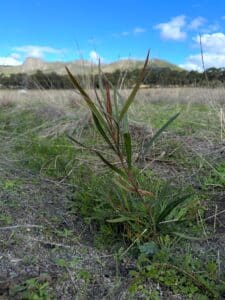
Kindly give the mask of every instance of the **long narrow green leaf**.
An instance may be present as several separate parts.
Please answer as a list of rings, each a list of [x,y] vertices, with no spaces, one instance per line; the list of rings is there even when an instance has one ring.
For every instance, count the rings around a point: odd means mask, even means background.
[[[114,115],[116,122],[118,122],[119,114],[118,106],[117,95],[117,91],[115,87],[113,87],[113,93],[114,107]]]
[[[91,150],[90,147],[87,146],[75,139],[69,135],[67,134],[66,136],[72,141],[82,147],[86,149]]]
[[[121,123],[120,121],[118,116],[118,123],[119,121],[121,124],[120,126],[122,130],[120,131],[124,132],[124,133],[129,131],[129,126],[128,117],[127,113],[125,113],[122,120],[121,121]],[[126,102],[125,100],[119,92],[117,90],[117,96],[120,104],[121,102],[122,106],[124,106]]]
[[[101,63],[99,59],[98,68],[98,81],[99,87],[102,97],[105,101],[106,97],[106,95],[104,87],[103,80],[104,75],[101,69]]]
[[[91,148],[78,141],[72,137],[68,135],[66,136],[75,143],[91,151],[95,152],[97,156],[99,156],[100,159],[111,169],[122,177],[126,178],[126,174],[120,169],[111,164],[108,160],[103,157],[103,156],[98,150],[94,149]]]
[[[135,218],[124,216],[120,216],[122,217],[114,218],[116,219],[107,220],[107,222],[112,223],[121,223],[129,221],[135,221]]]
[[[95,150],[95,152],[106,165],[111,169],[118,174],[123,177],[126,177],[126,174],[120,169],[116,167],[112,164],[106,159],[105,159],[101,153]]]
[[[94,89],[95,95],[97,100],[102,113],[104,114],[106,120],[106,116],[105,109],[104,108],[101,100],[95,87]]]
[[[97,129],[102,136],[111,148],[115,151],[115,148],[105,132],[98,119],[93,112],[92,116],[93,114],[93,119]]]
[[[128,168],[130,169],[132,165],[132,151],[131,138],[130,133],[124,133],[123,138],[124,136],[124,144],[126,152],[127,160]]]
[[[112,179],[115,184],[123,190],[127,191],[125,192],[130,192],[130,188],[132,187],[130,183],[131,182],[126,181],[126,180],[124,177],[122,181],[121,182],[121,177],[119,182],[118,180],[114,178]]]
[[[132,91],[122,109],[120,113],[119,120],[120,121],[121,121],[128,110],[128,109],[134,100],[135,97],[139,89],[141,83],[144,78],[146,72],[147,64],[148,64],[150,51],[149,50],[142,70]]]
[[[120,146],[121,132],[120,127],[117,121],[113,121],[115,122],[116,134],[116,141],[115,146],[116,144],[116,149],[118,150],[121,151],[119,150]]]
[[[111,129],[112,131],[113,129],[112,123],[113,115],[112,104],[110,91],[110,87],[107,81],[106,86],[106,103],[107,119],[108,123]]]
[[[184,234],[185,233],[177,232],[172,232],[173,235],[174,233],[174,235],[184,239],[189,240],[200,241],[207,240],[211,237],[208,236],[203,238],[204,237],[196,237]],[[215,235],[212,236],[215,238]]]
[[[101,124],[106,128],[107,128],[107,124],[102,115],[99,111],[96,106],[92,100],[89,96],[81,86],[75,77],[70,71],[67,67],[65,67],[71,81],[75,87],[81,94],[92,112],[98,119]]]
[[[154,136],[150,138],[150,140],[145,143],[142,155],[144,156],[147,152],[154,142],[167,127],[179,116],[180,112],[178,112],[167,121],[154,135]]]
[[[122,122],[121,126],[122,128],[122,132],[127,133],[129,132],[129,125],[128,116],[126,113],[123,118],[121,124]]]
[[[171,202],[166,206],[160,214],[157,219],[157,222],[155,223],[159,224],[161,221],[165,220],[166,217],[169,216],[169,215],[177,206],[182,204],[183,203],[188,199],[189,199],[191,195],[189,194],[190,195],[186,195]]]

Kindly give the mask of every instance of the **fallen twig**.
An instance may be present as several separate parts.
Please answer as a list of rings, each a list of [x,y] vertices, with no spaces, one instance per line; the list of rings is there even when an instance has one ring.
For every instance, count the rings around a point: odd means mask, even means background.
[[[224,213],[225,213],[225,210],[223,210],[219,212],[208,217],[203,220],[206,221],[213,218],[215,219],[215,217],[216,217]]]
[[[41,239],[31,238],[29,239],[32,241],[33,241],[41,243],[45,245],[47,245],[55,247],[71,248],[71,246],[59,243],[57,243],[49,241],[45,241]]]
[[[40,225],[24,224],[22,225],[16,225],[4,227],[0,227],[0,231],[15,229],[22,228],[40,228],[44,227]]]

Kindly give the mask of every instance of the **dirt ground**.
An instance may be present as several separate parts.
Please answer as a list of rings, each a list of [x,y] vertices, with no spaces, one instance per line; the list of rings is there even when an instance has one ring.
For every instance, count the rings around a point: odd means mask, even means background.
[[[47,282],[57,299],[74,299],[74,295],[79,298],[100,299],[110,293],[110,289],[116,284],[115,265],[109,254],[98,251],[91,245],[88,229],[77,217],[68,214],[67,205],[70,188],[41,178],[25,170],[18,170],[13,165],[6,163],[0,163],[1,171],[1,182],[5,186],[0,190],[1,210],[1,221],[9,224],[0,227],[0,242],[1,246],[0,257],[0,299],[23,299],[23,290],[16,289],[17,284],[23,284],[27,279],[36,278],[41,282]]]
[[[99,251],[94,247],[89,227],[82,222],[79,218],[69,213],[67,208],[72,188],[44,178],[25,169],[18,169],[15,162],[10,159],[10,154],[2,151],[0,162],[0,204],[1,208],[0,215],[0,299],[107,299],[132,299],[126,292],[130,282],[128,271],[134,267],[132,260],[126,259],[117,266],[113,255],[104,251]],[[158,287],[162,295],[162,299],[183,299],[179,295],[173,297],[171,292]],[[41,298],[32,298],[26,294],[28,290],[31,296],[33,291]],[[157,285],[150,282],[148,284],[149,290]],[[138,299],[144,299],[140,294]]]

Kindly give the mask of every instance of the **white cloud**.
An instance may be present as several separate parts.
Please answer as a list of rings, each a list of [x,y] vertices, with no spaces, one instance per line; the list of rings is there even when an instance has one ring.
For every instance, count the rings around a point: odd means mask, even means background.
[[[165,23],[161,23],[154,26],[154,28],[160,30],[160,34],[163,39],[174,40],[184,40],[186,37],[186,32],[182,30],[186,24],[186,18],[184,15],[180,15],[171,19],[169,22]]]
[[[19,47],[15,47],[14,50],[19,52],[25,54],[26,57],[30,57],[43,58],[47,52],[48,55],[49,54],[61,54],[65,51],[62,49],[56,49],[51,47],[45,46],[40,46],[28,45],[24,45],[26,46]]]
[[[130,35],[130,32],[126,31],[124,31],[120,34],[123,36],[127,36]]]
[[[206,21],[206,19],[200,16],[192,20],[188,26],[189,29],[192,30],[196,30],[202,26]]]
[[[0,57],[0,65],[8,65],[13,66],[20,65],[24,59],[24,57],[29,57],[42,58],[47,54],[61,54],[65,53],[65,49],[58,49],[46,46],[44,46],[24,45],[26,46],[16,47],[15,47],[11,49],[12,53],[9,55],[4,57]]]
[[[187,61],[183,64],[181,64],[178,66],[182,68],[191,71],[189,70],[193,70],[197,71],[202,72],[202,67],[201,67],[197,64],[193,62],[191,62],[191,58],[189,57]]]
[[[147,30],[145,28],[141,27],[136,27],[131,30],[129,31],[123,31],[119,33],[115,34],[112,35],[116,38],[118,38],[131,36],[135,36],[145,33]]]
[[[225,34],[221,32],[216,32],[218,33],[208,34],[203,34],[201,37],[202,48],[203,52],[204,63],[206,68],[213,67],[218,67],[216,68],[225,67]],[[188,56],[185,63],[180,66],[184,68],[189,70],[191,69],[201,71],[202,69],[202,59],[200,53],[200,37],[198,36],[197,36],[193,38],[194,42],[195,40],[196,46],[199,46],[199,53],[197,54],[193,54]]]
[[[133,34],[136,35],[146,32],[146,29],[139,27],[137,27],[133,29]]]
[[[22,61],[19,60],[19,57],[16,58],[15,56],[11,55],[10,56],[4,57],[0,57],[0,65],[11,66],[17,66],[22,64]]]
[[[204,58],[204,62],[205,68],[215,67],[218,68],[225,67],[225,54],[221,54],[205,53],[203,57]],[[184,68],[184,69],[201,71],[203,70],[202,63],[202,59],[200,54],[194,54],[196,55],[191,55],[187,58],[186,63],[180,65],[180,67]]]
[[[189,55],[184,64],[180,64],[179,67],[180,67],[187,70],[193,70],[201,72],[203,70],[202,66],[202,62],[201,55],[199,54],[195,54],[197,55]]]
[[[15,59],[19,60],[21,57],[21,55],[17,53],[12,53],[10,56]]]
[[[104,60],[96,51],[92,50],[89,54],[89,56],[90,60],[94,63],[98,63],[100,59],[101,62],[105,61]]]
[[[201,41],[204,53],[205,52],[209,52],[215,54],[216,54],[220,53],[225,54],[225,34],[221,32],[216,32],[218,33],[207,34],[203,34],[201,37]],[[199,45],[200,41],[200,36],[197,36],[192,39]]]

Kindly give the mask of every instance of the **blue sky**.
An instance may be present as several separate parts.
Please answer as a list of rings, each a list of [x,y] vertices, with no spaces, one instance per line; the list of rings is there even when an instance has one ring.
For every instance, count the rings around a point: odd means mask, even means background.
[[[1,3],[0,36],[0,64],[19,65],[29,56],[38,57],[49,61],[58,60],[68,61],[81,58],[96,61],[99,56],[105,62],[110,62],[122,58],[132,58],[143,59],[150,48],[152,57],[163,59],[182,66],[188,69],[201,69],[201,62],[199,42],[199,34],[201,34],[205,62],[206,66],[225,67],[225,0],[155,0],[123,1],[115,0],[111,1],[63,0],[8,0]]]

